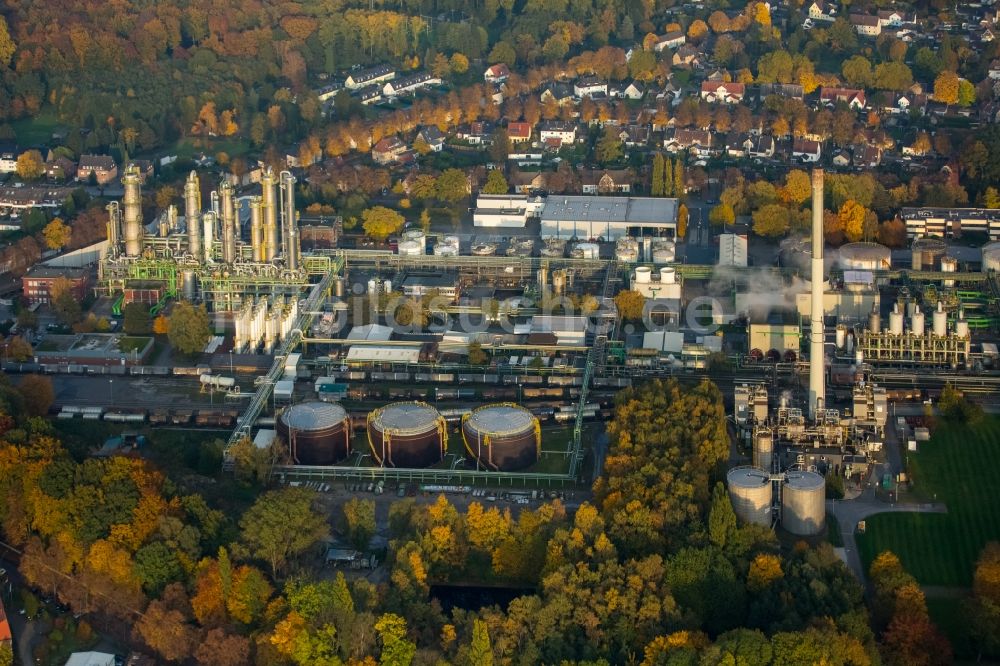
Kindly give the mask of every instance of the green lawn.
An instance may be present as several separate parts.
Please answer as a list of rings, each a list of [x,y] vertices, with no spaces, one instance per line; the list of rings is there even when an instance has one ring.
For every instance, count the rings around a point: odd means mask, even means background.
[[[37,116],[21,119],[11,123],[18,143],[22,148],[37,144],[46,144],[50,142],[52,133],[61,126],[54,109],[46,105]]]
[[[975,561],[984,545],[990,540],[1000,540],[1000,493],[996,487],[1000,466],[1000,418],[988,418],[973,428],[960,424],[942,425],[935,432],[931,441],[922,445],[917,453],[909,455],[911,477],[921,495],[944,501],[948,508],[948,514],[879,514],[868,519],[866,533],[857,537],[860,553],[867,566],[880,551],[891,550],[899,556],[903,564],[923,585],[970,586]]]

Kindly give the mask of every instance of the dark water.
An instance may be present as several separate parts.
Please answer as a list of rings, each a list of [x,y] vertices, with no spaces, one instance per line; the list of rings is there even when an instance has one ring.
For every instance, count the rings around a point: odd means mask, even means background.
[[[444,611],[449,612],[455,608],[475,611],[487,606],[496,605],[505,609],[512,600],[520,596],[533,594],[535,590],[531,588],[517,588],[462,585],[431,585],[430,590],[430,596],[438,600]]]

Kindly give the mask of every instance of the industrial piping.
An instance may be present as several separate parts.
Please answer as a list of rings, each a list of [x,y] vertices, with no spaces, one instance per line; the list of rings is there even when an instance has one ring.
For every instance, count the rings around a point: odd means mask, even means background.
[[[809,413],[811,418],[816,418],[818,412],[824,408],[825,398],[824,321],[823,317],[824,247],[823,223],[824,171],[818,168],[812,170],[812,238],[811,283],[810,350],[809,383]]]

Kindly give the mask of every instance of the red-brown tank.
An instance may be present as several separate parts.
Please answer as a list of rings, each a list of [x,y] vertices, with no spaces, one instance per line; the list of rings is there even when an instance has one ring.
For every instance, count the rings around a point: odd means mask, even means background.
[[[350,419],[343,407],[335,403],[313,401],[294,405],[285,409],[277,420],[276,425],[279,436],[288,444],[292,459],[296,464],[307,465],[332,465],[345,459],[350,451]]]
[[[399,402],[386,405],[370,413],[367,422],[368,439],[374,459],[381,466],[415,468],[427,467],[442,461],[447,444],[447,426],[445,420],[433,406],[423,402]]]
[[[463,418],[462,435],[468,454],[484,468],[496,471],[515,471],[523,469],[537,462],[540,448],[540,431],[537,418],[527,409],[512,403],[500,403],[477,408]]]

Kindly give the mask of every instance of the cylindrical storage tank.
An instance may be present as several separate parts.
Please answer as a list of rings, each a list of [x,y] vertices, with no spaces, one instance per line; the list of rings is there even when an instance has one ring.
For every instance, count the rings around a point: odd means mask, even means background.
[[[933,321],[932,325],[934,335],[940,337],[945,337],[947,334],[947,314],[943,309],[942,303],[938,301],[938,306],[933,315]]]
[[[889,322],[889,332],[893,335],[900,336],[903,332],[903,313],[899,311],[898,305],[894,305],[894,310],[890,313]]]
[[[746,523],[756,524],[769,527],[771,523],[772,511],[772,491],[770,477],[768,473],[758,469],[746,467],[741,467],[730,470],[727,475],[727,483],[730,499],[736,516]]]
[[[367,432],[372,454],[378,464],[387,467],[423,468],[442,461],[447,444],[447,430],[446,421],[435,408],[425,402],[399,402],[386,405],[371,412],[367,419]]]
[[[881,331],[881,320],[880,315],[878,311],[873,311],[869,317],[869,323],[868,327],[870,332],[874,334],[879,334]]]
[[[844,349],[846,345],[847,329],[845,325],[841,324],[836,326],[835,333],[835,340],[837,349]]]
[[[584,242],[575,245],[571,252],[571,257],[579,259],[599,259],[600,255],[600,247],[595,243]]]
[[[885,246],[880,244],[867,242],[847,243],[839,249],[839,260],[841,268],[845,270],[886,270],[891,268],[891,251]]]
[[[369,279],[367,285],[367,292],[369,295],[373,295],[377,294],[378,288],[378,282],[374,279]]]
[[[982,269],[984,272],[989,271],[1000,271],[1000,241],[984,244],[981,249],[982,257]]]
[[[782,485],[781,502],[782,507],[781,522],[785,530],[794,535],[805,536],[820,534],[824,528],[825,520],[825,478],[818,473],[807,471],[792,471],[786,473],[785,481]]]
[[[182,271],[182,293],[185,299],[189,301],[194,301],[196,294],[196,272],[189,270]]]
[[[339,277],[334,281],[335,289],[335,296],[339,298],[343,298],[345,294],[345,277]]]
[[[350,419],[346,411],[339,404],[316,401],[311,401],[290,406],[282,412],[276,423],[278,434],[288,445],[292,459],[299,465],[332,465],[346,458],[350,451]]]
[[[399,256],[420,256],[424,254],[421,244],[413,240],[403,240],[398,245],[398,252]]]
[[[771,471],[773,460],[773,439],[770,433],[759,432],[754,438],[753,449],[753,458],[754,466],[765,471]]]
[[[654,263],[673,263],[676,259],[676,247],[674,243],[669,241],[660,241],[652,247],[650,260]]]
[[[957,272],[958,268],[958,260],[954,257],[946,255],[941,258],[940,267],[942,272],[951,273]],[[955,284],[955,280],[947,279],[943,281],[943,286],[948,287],[953,287]]]
[[[963,314],[960,313],[958,320],[956,321],[955,330],[955,335],[960,338],[965,338],[969,336],[969,328],[968,323],[965,319]]]
[[[676,281],[676,270],[672,267],[664,267],[660,269],[660,280],[661,284],[674,284]]]
[[[652,269],[645,266],[640,266],[635,269],[635,282],[639,284],[647,284],[651,282]]]
[[[929,237],[925,238],[918,238],[913,241],[911,248],[912,255],[911,264],[913,270],[918,270],[933,271],[940,265],[940,261],[947,249],[947,245],[942,239]]]
[[[491,256],[495,254],[496,250],[496,245],[492,243],[479,243],[472,246],[471,251],[473,255],[480,256]]]
[[[514,471],[523,469],[535,463],[538,459],[540,448],[540,431],[537,418],[528,410],[516,404],[506,404],[483,405],[464,417],[462,423],[463,440],[468,454],[483,467],[495,471]]]
[[[552,271],[552,284],[554,295],[561,295],[565,293],[567,278],[565,270],[560,269]]]
[[[443,237],[441,241],[443,244],[456,246],[457,248],[460,244],[460,240],[458,236],[453,235],[449,235]]]
[[[639,245],[635,238],[625,237],[617,240],[615,252],[617,260],[622,262],[633,263],[639,260]]]
[[[921,336],[925,334],[925,314],[917,307],[916,307],[911,319],[911,327],[913,335]]]
[[[402,236],[403,240],[413,241],[419,244],[422,248],[426,248],[426,237],[423,231],[418,229],[411,229],[403,232]]]

